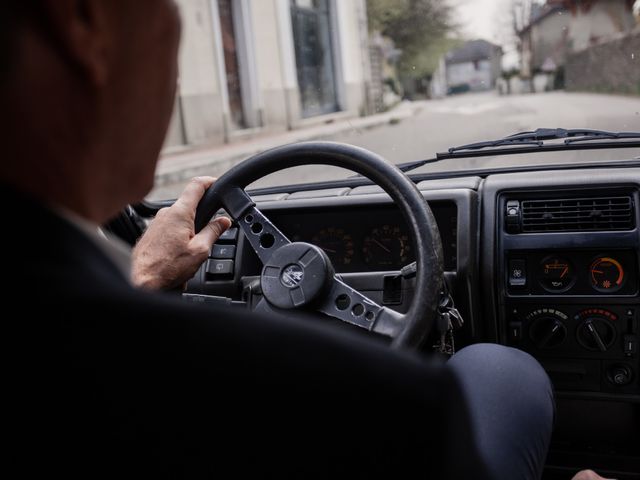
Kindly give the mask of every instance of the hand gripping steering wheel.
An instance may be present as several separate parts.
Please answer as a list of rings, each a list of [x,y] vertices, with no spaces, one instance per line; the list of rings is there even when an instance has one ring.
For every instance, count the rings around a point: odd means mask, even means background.
[[[428,334],[435,320],[443,279],[442,247],[440,237],[432,211],[413,182],[397,168],[379,156],[361,148],[344,144],[325,142],[305,142],[276,148],[256,155],[229,170],[207,190],[197,209],[195,222],[196,232],[200,231],[220,209],[224,208],[241,229],[262,263],[261,283],[264,299],[275,310],[315,310],[348,323],[392,338],[392,347],[418,347]],[[347,285],[336,275],[333,266],[324,251],[315,245],[299,242],[292,243],[259,210],[244,189],[253,182],[269,174],[288,168],[313,164],[330,165],[351,170],[368,178],[387,192],[401,212],[410,230],[416,254],[417,271],[414,295],[407,313],[402,314],[378,304]]]

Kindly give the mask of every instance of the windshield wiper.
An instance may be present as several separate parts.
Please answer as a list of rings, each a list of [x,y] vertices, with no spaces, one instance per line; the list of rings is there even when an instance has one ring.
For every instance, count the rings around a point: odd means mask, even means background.
[[[397,166],[404,172],[409,172],[425,165],[443,160],[487,156],[522,154],[526,153],[549,152],[568,150],[587,150],[617,148],[640,148],[640,132],[612,132],[600,130],[584,129],[554,129],[542,128],[534,131],[518,133],[501,139],[481,142],[450,148],[447,152],[439,153],[432,159],[404,163]],[[564,140],[562,143],[553,140]]]
[[[546,141],[564,139],[564,144],[566,145],[589,141],[600,140],[635,139],[640,139],[640,133],[636,132],[611,132],[599,130],[581,129],[550,129],[542,128],[531,132],[523,132],[506,137],[498,140],[481,142],[450,148],[447,152],[452,153],[467,150],[475,150],[494,147],[527,145],[544,146]]]
[[[628,139],[640,139],[640,133],[632,132],[621,132],[617,133],[603,132],[593,132],[592,134],[578,138],[570,138],[565,140],[564,142],[566,145],[573,144],[581,142],[585,142],[599,140]]]

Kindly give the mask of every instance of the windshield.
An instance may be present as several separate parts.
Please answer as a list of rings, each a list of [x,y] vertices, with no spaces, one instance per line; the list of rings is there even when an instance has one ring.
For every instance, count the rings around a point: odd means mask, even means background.
[[[214,0],[207,2],[177,0],[183,20],[179,83],[174,112],[150,199],[174,198],[193,175],[219,175],[252,154],[287,143],[314,140],[346,142],[369,149],[396,164],[431,158],[449,148],[543,128],[583,128],[622,132],[640,131],[640,0],[344,0]],[[640,151],[614,149],[445,160],[423,166],[417,172],[439,172],[518,165],[618,160],[640,156]],[[300,167],[271,175],[256,183],[254,187],[295,184],[345,178],[353,173],[326,167]]]

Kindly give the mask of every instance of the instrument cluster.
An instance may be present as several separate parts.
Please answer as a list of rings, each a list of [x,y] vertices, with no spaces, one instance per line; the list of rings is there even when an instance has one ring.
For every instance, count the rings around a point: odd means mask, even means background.
[[[356,236],[345,229],[332,226],[323,228],[313,235],[310,242],[324,250],[332,261],[334,267],[344,270],[350,268],[356,260],[356,250],[358,250],[358,259],[363,261],[365,265],[379,269],[396,269],[410,263],[413,257],[412,246],[407,231],[396,224],[385,224],[368,229],[364,237]],[[291,237],[293,242],[307,241],[305,234],[296,234]]]
[[[297,212],[293,213],[272,211],[268,215],[275,225],[293,242],[307,242],[322,248],[329,257],[338,273],[385,271],[396,271],[415,260],[415,254],[408,228],[399,212],[395,209],[384,207],[373,208],[369,206],[360,208]],[[443,245],[445,270],[455,271],[457,252],[457,212],[455,204],[445,202],[430,204],[439,228]]]

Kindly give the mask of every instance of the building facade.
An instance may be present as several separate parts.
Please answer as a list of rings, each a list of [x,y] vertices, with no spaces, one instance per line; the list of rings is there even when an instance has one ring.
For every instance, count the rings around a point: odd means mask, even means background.
[[[447,53],[441,60],[438,68],[432,78],[430,89],[432,98],[441,98],[447,94],[486,91],[496,88],[496,83],[502,72],[502,48],[485,40],[473,40],[465,43],[459,47]]]
[[[636,25],[633,10],[634,0],[547,0],[546,3],[533,11],[531,21],[519,34],[521,42],[521,70],[523,77],[530,78],[539,73],[550,74],[565,66],[567,54],[581,51],[598,44],[611,40],[617,36],[631,31]]]
[[[180,75],[174,115],[165,147],[231,142],[261,131],[301,128],[311,123],[330,120],[335,115],[364,115],[370,110],[369,91],[371,77],[365,0],[177,0],[183,20],[183,34],[179,60]]]

